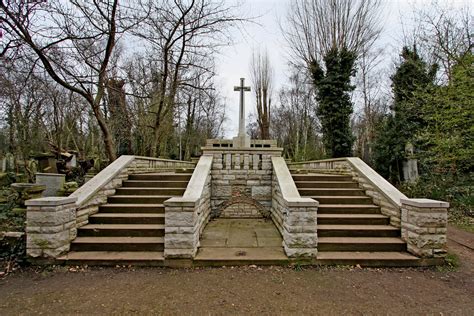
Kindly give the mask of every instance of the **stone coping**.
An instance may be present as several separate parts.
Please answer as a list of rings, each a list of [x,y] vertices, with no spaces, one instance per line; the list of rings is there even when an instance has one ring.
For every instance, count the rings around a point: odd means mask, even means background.
[[[33,199],[25,201],[25,205],[28,206],[58,206],[68,204],[75,203],[77,199],[76,197],[70,197],[72,196],[68,197],[46,197],[35,199]]]
[[[328,162],[343,161],[347,160],[347,158],[345,157],[341,158],[333,158],[318,160],[305,161],[297,162],[289,162],[288,164],[289,166],[301,164],[314,163]]]
[[[219,152],[240,153],[246,153],[255,154],[261,152],[274,152],[281,153],[283,150],[283,148],[277,147],[269,147],[265,148],[261,147],[240,148],[226,147],[201,147],[201,150],[206,153],[213,152]]]
[[[187,206],[194,207],[197,201],[201,198],[206,182],[207,178],[211,171],[213,156],[209,155],[202,155],[195,167],[194,171],[184,193],[182,197],[176,197],[168,199],[165,204],[169,206]]]
[[[45,176],[56,177],[63,177],[67,176],[65,174],[51,173],[35,173],[35,175],[39,175],[43,177]]]
[[[138,160],[142,160],[159,161],[164,162],[179,163],[188,164],[191,166],[195,166],[195,164],[194,162],[178,160],[167,159],[150,157],[142,156],[131,156]]]
[[[345,158],[356,170],[360,172],[362,176],[363,176],[382,193],[385,197],[391,201],[396,205],[400,207],[402,199],[408,199],[406,195],[401,192],[395,187],[359,158],[355,157],[351,157],[349,158]]]
[[[77,199],[76,205],[80,206],[88,200],[104,186],[108,183],[119,174],[123,171],[122,170],[132,163],[136,156],[122,155],[100,172],[70,195],[72,197],[76,197]]]
[[[401,199],[401,203],[407,205],[416,207],[421,208],[449,208],[449,203],[447,202],[429,199],[423,198],[414,198],[412,199]]]
[[[289,206],[313,207],[317,207],[320,203],[310,198],[302,198],[294,182],[290,172],[283,157],[271,157],[274,171],[277,180],[283,197],[288,203]]]

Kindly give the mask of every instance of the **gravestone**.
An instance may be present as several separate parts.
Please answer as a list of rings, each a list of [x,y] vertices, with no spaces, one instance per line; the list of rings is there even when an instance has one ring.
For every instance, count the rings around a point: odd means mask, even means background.
[[[405,147],[405,151],[407,159],[407,160],[403,162],[403,172],[404,180],[411,183],[416,182],[419,177],[417,164],[417,160],[414,157],[414,147],[411,143],[407,143]]]
[[[62,191],[64,187],[65,179],[65,175],[63,174],[45,173],[37,173],[36,176],[36,183],[42,185],[46,186],[46,190],[43,193],[43,197],[59,196],[59,191]]]
[[[5,164],[4,172],[15,172],[15,158],[13,154],[11,153],[7,153],[5,156],[4,161],[5,161],[4,166]]]

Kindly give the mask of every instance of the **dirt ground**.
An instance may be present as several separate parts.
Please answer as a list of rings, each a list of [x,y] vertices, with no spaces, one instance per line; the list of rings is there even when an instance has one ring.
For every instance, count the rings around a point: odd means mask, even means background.
[[[79,314],[164,314],[169,315],[186,314],[207,315],[248,314],[270,315],[277,314],[307,314],[330,315],[338,314],[361,315],[427,315],[474,315],[474,250],[474,234],[466,233],[451,227],[449,231],[449,250],[458,256],[460,265],[455,272],[446,268],[412,269],[374,269],[351,267],[319,268],[261,267],[257,266],[190,269],[128,268],[55,267],[47,269],[29,268],[9,275],[0,280],[0,315],[35,314],[60,315]]]

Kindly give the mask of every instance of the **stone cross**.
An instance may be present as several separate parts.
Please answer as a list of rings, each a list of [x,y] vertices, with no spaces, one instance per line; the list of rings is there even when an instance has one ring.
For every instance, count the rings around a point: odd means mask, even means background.
[[[249,91],[251,91],[251,88],[245,86],[245,80],[244,78],[240,78],[240,86],[234,86],[234,91],[239,91],[240,93],[240,101],[239,122],[239,129],[238,136],[242,137],[246,135],[245,130],[245,109],[244,96],[244,92]]]

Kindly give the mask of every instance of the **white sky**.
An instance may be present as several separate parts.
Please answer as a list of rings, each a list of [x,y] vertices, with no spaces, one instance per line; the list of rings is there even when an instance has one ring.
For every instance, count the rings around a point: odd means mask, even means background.
[[[259,17],[255,20],[260,26],[250,22],[246,25],[244,34],[236,32],[233,39],[237,42],[234,46],[223,48],[221,55],[217,59],[217,70],[218,76],[216,82],[226,100],[226,112],[229,119],[225,135],[227,139],[236,135],[238,128],[238,93],[233,91],[233,86],[239,84],[239,78],[246,78],[246,83],[250,86],[249,64],[253,48],[267,49],[275,74],[275,91],[285,84],[287,76],[287,47],[280,30],[279,21],[284,21],[287,10],[292,1],[288,0],[244,0],[241,7],[242,12],[248,16]],[[383,31],[375,46],[385,47],[387,56],[386,63],[387,70],[398,56],[402,45],[403,32],[402,21],[406,28],[410,21],[414,7],[418,9],[430,4],[432,0],[382,0],[383,10],[381,20]],[[246,93],[246,113],[254,112],[255,103],[253,93]],[[442,0],[438,3],[449,3],[458,6],[469,4],[472,0],[461,0],[455,1]]]

